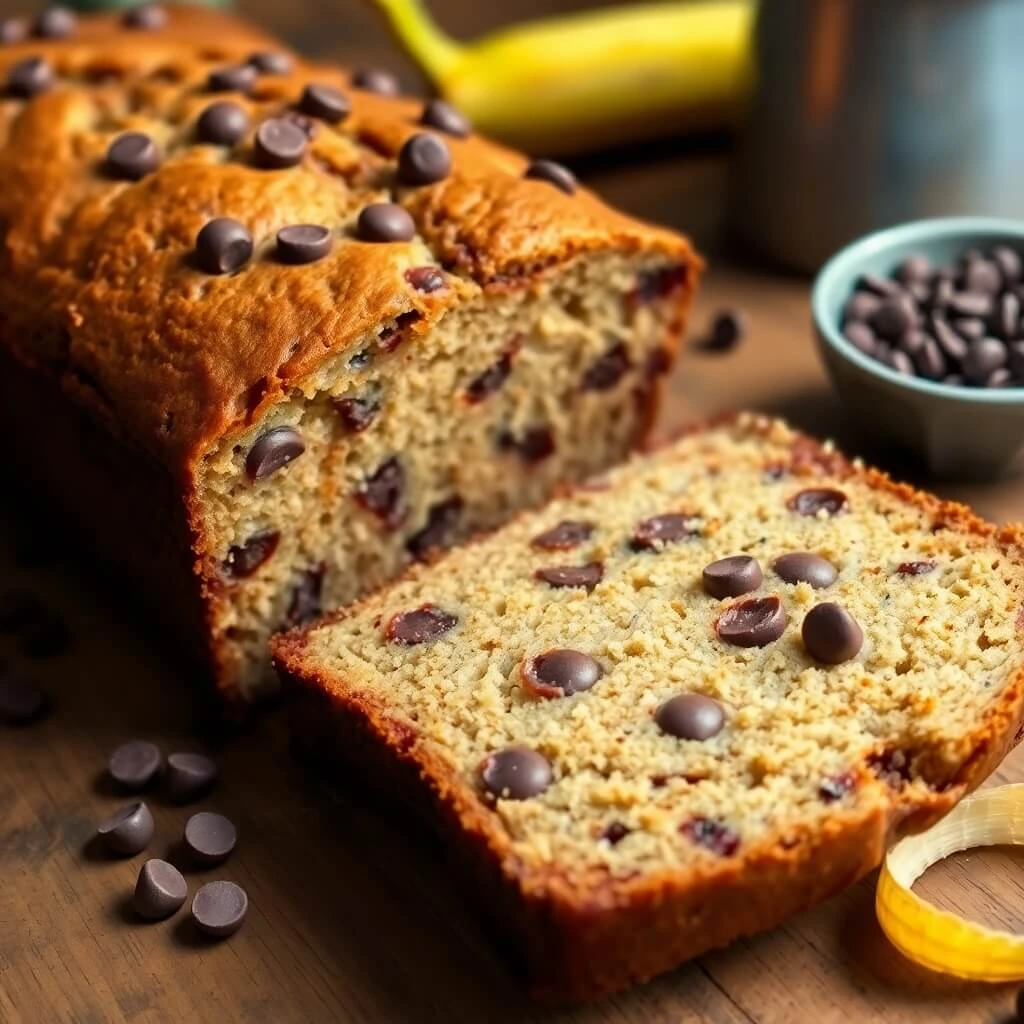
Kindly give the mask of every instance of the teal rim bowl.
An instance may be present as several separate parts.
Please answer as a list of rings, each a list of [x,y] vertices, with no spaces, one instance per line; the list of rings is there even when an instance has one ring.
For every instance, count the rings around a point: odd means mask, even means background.
[[[860,352],[841,333],[842,309],[863,274],[890,275],[905,257],[920,252],[937,265],[952,263],[968,249],[1008,245],[1024,256],[1024,221],[995,218],[954,217],[916,221],[867,235],[839,251],[819,272],[812,289],[812,311],[819,350],[847,413],[875,441],[889,442],[917,453],[934,474],[982,480],[1024,471],[1024,387],[990,389],[946,384],[900,373]]]

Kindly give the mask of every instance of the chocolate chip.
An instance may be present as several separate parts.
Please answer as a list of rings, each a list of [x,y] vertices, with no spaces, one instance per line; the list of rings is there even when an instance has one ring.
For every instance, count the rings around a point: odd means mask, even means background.
[[[946,361],[937,342],[931,338],[927,338],[924,345],[913,357],[915,366],[919,374],[926,379],[933,380],[939,380],[944,376],[946,369]]]
[[[248,63],[216,69],[209,74],[207,83],[208,90],[212,92],[226,92],[235,91],[247,95],[253,90],[258,78],[258,71]]]
[[[20,42],[27,38],[28,32],[28,27],[25,21],[19,18],[7,18],[0,20],[0,44],[10,44]]]
[[[354,433],[362,432],[370,426],[380,411],[380,403],[376,399],[348,397],[332,400],[332,404],[337,412],[342,423],[347,430]]]
[[[962,364],[964,375],[969,382],[976,384],[984,384],[994,371],[1005,366],[1009,357],[1006,345],[997,339],[985,337],[972,341]]]
[[[809,552],[795,552],[779,556],[773,564],[774,571],[785,581],[792,584],[805,582],[815,589],[821,589],[829,586],[837,580],[838,572],[832,563],[819,555]]]
[[[458,495],[435,504],[429,511],[426,524],[407,541],[406,548],[415,559],[422,561],[428,560],[433,552],[450,546],[459,522],[463,508],[463,501]]]
[[[280,76],[290,74],[294,68],[294,60],[290,55],[282,51],[265,51],[253,53],[246,62],[260,73],[266,75]]]
[[[525,178],[549,183],[565,193],[570,195],[574,194],[577,188],[576,176],[567,168],[561,164],[551,160],[539,159],[531,162],[523,174]]]
[[[842,317],[844,325],[848,325],[852,323],[861,323],[866,324],[878,309],[882,301],[879,296],[867,291],[857,291],[849,298],[844,306]]]
[[[994,328],[999,337],[1006,342],[1011,342],[1020,336],[1021,330],[1021,301],[1017,295],[1008,292],[1001,295],[994,321]]]
[[[123,790],[134,792],[144,789],[150,783],[160,770],[163,759],[160,749],[152,742],[141,740],[134,740],[120,745],[111,755],[108,762],[108,769],[111,779]]]
[[[877,340],[873,331],[867,324],[859,321],[852,321],[843,328],[843,335],[853,346],[863,353],[870,356],[876,353],[878,345]]]
[[[467,401],[473,404],[479,403],[500,389],[511,374],[513,359],[518,346],[507,350],[489,367],[468,384],[465,392]]]
[[[232,146],[242,139],[249,131],[251,123],[248,113],[238,104],[231,101],[218,101],[209,105],[199,117],[196,127],[196,136],[199,142],[227,146]]]
[[[657,300],[666,298],[684,288],[689,278],[688,268],[683,265],[676,264],[667,266],[648,268],[638,272],[636,286],[629,299],[630,303],[633,307],[643,307]]]
[[[1006,246],[998,246],[992,250],[992,258],[999,268],[1002,275],[1004,286],[1009,287],[1020,281],[1022,273],[1022,261],[1020,255],[1012,249]]]
[[[746,314],[736,309],[725,309],[717,312],[712,320],[708,334],[698,342],[696,347],[705,352],[723,353],[731,351],[741,343],[747,334],[748,322]]]
[[[303,224],[286,226],[278,231],[276,238],[277,245],[276,252],[277,259],[285,264],[302,265],[316,262],[328,255],[333,245],[333,237],[329,229],[320,225]]]
[[[920,561],[911,561],[900,563],[897,569],[898,573],[902,575],[909,575],[913,576],[926,574],[934,571],[937,567],[937,563],[929,560],[922,560]]]
[[[841,799],[855,788],[855,779],[850,773],[844,773],[824,780],[819,787],[818,796],[824,803],[832,803]]]
[[[143,802],[136,802],[121,807],[97,827],[97,834],[108,852],[123,856],[133,856],[143,851],[152,840],[155,830],[155,823],[148,806]]]
[[[535,570],[534,577],[538,580],[544,582],[555,588],[580,587],[591,589],[603,579],[603,564],[599,562],[593,562],[582,565],[576,566],[555,566],[542,568]]]
[[[286,110],[280,114],[280,117],[292,123],[306,136],[307,140],[312,141],[317,135],[319,129],[315,120],[295,110]]]
[[[724,642],[744,648],[765,646],[781,637],[788,623],[788,617],[779,598],[773,595],[767,597],[747,599],[726,609],[715,624],[717,634]]]
[[[912,254],[903,260],[897,267],[894,273],[894,278],[905,286],[915,283],[927,281],[931,274],[931,264],[928,258],[921,254]]]
[[[451,155],[445,142],[435,134],[424,132],[411,136],[401,148],[398,155],[397,177],[400,184],[411,186],[421,186],[435,183],[445,178],[451,171]]]
[[[168,755],[166,765],[166,780],[168,794],[172,801],[181,804],[192,802],[204,796],[216,782],[218,774],[217,764],[210,758],[197,753],[177,752]]]
[[[356,493],[355,499],[365,509],[373,514],[389,529],[396,529],[404,520],[407,512],[404,499],[405,474],[401,463],[397,457],[391,457],[381,464],[373,474],[368,477]]]
[[[210,220],[197,234],[195,253],[197,265],[208,274],[219,275],[233,273],[239,270],[249,262],[253,253],[253,242],[251,234],[243,224],[230,218],[223,217]]]
[[[576,547],[588,540],[593,532],[593,524],[585,521],[563,520],[555,526],[535,536],[530,542],[532,547],[544,550],[568,550]]]
[[[168,19],[167,11],[156,3],[145,3],[126,12],[122,18],[122,22],[126,28],[137,30],[159,30],[166,26]]]
[[[446,286],[445,276],[439,269],[428,266],[411,268],[405,271],[404,277],[412,287],[421,292],[428,294],[440,290]]]
[[[615,846],[625,838],[632,830],[621,822],[613,821],[606,826],[602,831],[600,838],[605,841],[611,846]]]
[[[197,863],[208,866],[223,862],[234,850],[237,840],[237,831],[233,823],[226,817],[220,814],[205,811],[194,814],[187,820],[184,830],[184,843],[190,854]]]
[[[351,81],[352,86],[367,92],[388,96],[397,96],[400,90],[398,79],[394,74],[382,69],[359,69],[353,75]]]
[[[40,719],[48,710],[49,702],[45,691],[32,679],[22,675],[7,674],[0,676],[0,721],[9,726],[27,725]]]
[[[435,98],[430,100],[425,104],[421,118],[421,124],[438,129],[454,137],[463,138],[469,135],[472,129],[469,119],[457,108],[443,100]]]
[[[293,588],[286,614],[287,624],[291,627],[305,625],[319,616],[322,611],[322,591],[327,566],[321,563],[301,573],[298,583]]]
[[[455,627],[458,621],[457,617],[428,602],[415,610],[395,614],[388,623],[386,630],[387,639],[391,642],[407,646],[413,646],[434,641]]]
[[[664,545],[699,536],[701,531],[694,516],[676,513],[670,513],[647,518],[638,523],[633,535],[631,543],[634,550],[660,550]]]
[[[589,655],[572,649],[556,648],[528,659],[521,665],[520,678],[525,688],[536,696],[548,699],[565,697],[591,689],[604,676],[604,669],[598,661]]]
[[[55,6],[46,9],[38,15],[33,23],[33,34],[38,37],[47,38],[65,38],[74,33],[77,27],[78,19],[74,12],[67,7]]]
[[[704,695],[693,693],[684,693],[669,699],[659,706],[654,717],[655,722],[662,731],[676,738],[701,741],[714,737],[722,730],[725,720],[724,710],[719,702]]]
[[[299,101],[298,108],[304,114],[331,124],[341,123],[350,113],[351,107],[349,99],[340,90],[328,85],[312,83],[305,88]]]
[[[246,457],[245,468],[248,478],[254,482],[268,477],[305,452],[305,445],[298,431],[290,426],[280,426],[271,429],[259,437]]]
[[[543,755],[529,748],[521,746],[513,746],[490,754],[484,760],[480,768],[481,778],[485,789],[493,796],[500,799],[521,800],[540,795],[550,786],[553,776],[551,765]]]
[[[151,859],[145,863],[140,871],[133,896],[133,907],[139,916],[148,920],[162,920],[174,914],[183,904],[187,896],[187,884],[182,874],[170,863],[157,859]]]
[[[514,450],[526,462],[532,464],[542,461],[554,453],[556,449],[555,440],[550,428],[543,426],[527,427],[519,437],[508,431],[502,431],[497,438],[498,446],[504,450]]]
[[[951,359],[958,361],[964,357],[968,350],[967,342],[938,314],[933,314],[931,321],[932,333],[943,353]]]
[[[830,488],[811,488],[799,492],[791,497],[787,503],[787,507],[799,514],[805,516],[817,516],[823,512],[829,517],[837,516],[845,512],[848,507],[848,498],[842,491]]]
[[[237,932],[244,922],[248,908],[248,898],[246,892],[241,886],[229,881],[220,880],[205,884],[196,893],[191,906],[191,914],[196,927],[205,934],[213,938],[225,938]]]
[[[947,304],[950,312],[957,316],[985,318],[991,315],[994,304],[991,295],[968,292],[958,292],[953,295]]]
[[[273,556],[279,546],[280,532],[275,530],[268,530],[256,533],[246,540],[242,545],[232,545],[223,564],[223,573],[231,579],[241,579],[250,577]]]
[[[967,262],[964,269],[963,281],[966,291],[991,296],[998,294],[1001,289],[1003,281],[1001,272],[997,264],[983,258],[977,258]]]
[[[763,581],[762,569],[756,559],[747,555],[736,555],[717,560],[707,565],[703,570],[702,579],[704,590],[711,596],[719,599],[738,596],[757,589]]]
[[[43,610],[20,630],[18,638],[21,651],[28,656],[42,658],[56,656],[64,653],[70,645],[70,633],[64,620],[54,612]]]
[[[815,606],[805,617],[801,630],[805,648],[814,659],[825,664],[837,664],[851,659],[858,654],[863,644],[863,633],[859,625],[846,609],[835,603],[826,603]]]
[[[294,167],[302,161],[308,146],[308,138],[305,132],[289,118],[277,117],[266,120],[257,128],[254,141],[254,152],[256,164],[263,169],[282,169]]]
[[[614,344],[587,369],[582,378],[581,387],[583,391],[605,392],[614,388],[630,369],[632,365],[627,347],[624,343],[619,342]]]
[[[1011,371],[1004,366],[993,371],[983,383],[983,386],[989,388],[1001,388],[1016,385],[1012,378]]]
[[[735,853],[739,846],[740,839],[737,833],[725,823],[719,820],[697,817],[687,822],[680,828],[680,832],[696,843],[721,856],[729,856]]]
[[[160,157],[156,145],[149,136],[138,132],[130,132],[121,135],[112,142],[106,154],[106,172],[112,177],[125,180],[137,181],[156,170],[160,164]]]
[[[895,790],[901,790],[905,782],[910,778],[911,770],[907,755],[901,750],[884,750],[871,756],[868,760],[868,764],[879,779]]]
[[[358,216],[356,234],[359,239],[366,242],[407,242],[415,237],[416,227],[412,217],[403,207],[392,203],[374,203],[365,207]]]
[[[897,296],[884,299],[870,320],[870,325],[877,334],[887,340],[895,342],[913,326],[915,314],[913,302],[907,295],[903,294]]]
[[[959,318],[953,321],[952,325],[954,329],[959,335],[969,342],[974,339],[980,338],[984,336],[986,332],[986,324],[985,320],[971,317],[972,318]]]

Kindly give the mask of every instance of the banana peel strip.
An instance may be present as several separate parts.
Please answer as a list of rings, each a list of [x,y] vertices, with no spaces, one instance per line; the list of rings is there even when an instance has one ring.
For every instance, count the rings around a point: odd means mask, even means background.
[[[882,929],[893,944],[910,959],[930,969],[966,979],[991,982],[1006,982],[1024,980],[1024,936],[989,928],[934,906],[912,892],[911,887],[926,869],[951,854],[975,847],[1024,843],[1024,784],[1011,784],[980,791],[964,799],[951,813],[925,833],[903,839],[890,850],[882,867],[876,893],[876,913]]]

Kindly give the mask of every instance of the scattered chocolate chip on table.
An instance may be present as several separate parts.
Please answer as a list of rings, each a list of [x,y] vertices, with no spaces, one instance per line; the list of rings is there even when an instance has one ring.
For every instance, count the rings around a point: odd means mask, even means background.
[[[183,804],[198,800],[212,789],[217,780],[218,772],[216,763],[210,758],[202,754],[186,752],[178,752],[168,755],[166,762],[166,783],[168,795],[173,802]]]
[[[108,763],[108,771],[111,778],[118,786],[127,791],[138,791],[143,789],[158,775],[163,763],[163,756],[158,746],[150,741],[142,740],[133,740],[120,745],[110,756]]]
[[[207,883],[197,891],[192,903],[191,914],[197,928],[205,934],[213,938],[225,938],[237,932],[244,922],[248,909],[248,899],[246,891],[234,882],[220,880]]]
[[[213,812],[203,811],[192,815],[186,823],[184,830],[184,842],[190,854],[195,861],[203,865],[212,865],[220,863],[227,859],[234,850],[237,840],[237,831],[234,825],[227,817]]]
[[[174,914],[184,904],[188,891],[187,882],[179,870],[168,862],[160,859],[151,859],[144,864],[139,873],[132,901],[134,909],[139,916],[147,920],[162,920]]]
[[[155,822],[148,807],[143,801],[125,805],[97,826],[97,834],[108,852],[122,856],[133,856],[143,851],[152,840],[155,830]]]

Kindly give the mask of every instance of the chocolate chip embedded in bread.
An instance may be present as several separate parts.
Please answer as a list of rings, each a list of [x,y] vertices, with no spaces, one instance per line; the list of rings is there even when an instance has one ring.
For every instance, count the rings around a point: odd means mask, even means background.
[[[65,38],[73,34],[77,30],[78,19],[75,13],[67,7],[55,6],[46,9],[37,16],[33,23],[32,29],[33,35],[42,38]]]
[[[280,426],[271,429],[259,437],[247,455],[245,465],[246,476],[252,481],[262,480],[276,472],[305,452],[305,445],[301,436],[295,428],[290,426]]]
[[[574,194],[577,188],[577,182],[574,174],[567,168],[561,164],[551,160],[542,159],[532,161],[524,172],[524,178],[547,182],[569,195]]]
[[[404,276],[411,286],[422,293],[428,294],[440,290],[446,286],[446,279],[444,273],[438,268],[427,266],[411,268],[405,271]]]
[[[788,617],[779,597],[772,595],[765,597],[747,599],[726,609],[716,622],[715,629],[720,639],[727,643],[744,648],[763,647],[781,637],[788,623]]]
[[[118,136],[111,144],[106,154],[105,169],[109,176],[124,180],[137,181],[156,170],[160,164],[159,152],[153,140],[142,132],[130,132]]]
[[[322,596],[323,584],[327,567],[321,563],[301,573],[299,580],[293,588],[286,612],[286,624],[293,627],[307,624],[322,614]]]
[[[633,366],[626,345],[620,342],[614,344],[586,370],[582,378],[581,387],[583,391],[592,391],[603,392],[614,388]]]
[[[400,90],[398,79],[394,74],[383,69],[370,68],[356,70],[352,76],[351,81],[352,86],[367,92],[388,96],[397,96]]]
[[[248,898],[244,888],[230,881],[219,880],[205,884],[197,892],[191,905],[191,914],[196,927],[205,934],[213,938],[225,938],[237,932],[244,922],[248,908]]]
[[[347,397],[332,400],[332,404],[337,412],[342,423],[349,432],[358,433],[368,428],[376,418],[381,408],[378,400],[369,398]]]
[[[143,789],[156,777],[163,763],[163,756],[159,748],[154,743],[143,740],[133,740],[120,745],[111,755],[108,762],[108,771],[111,778],[121,789],[133,792]]]
[[[49,708],[49,701],[46,693],[36,681],[24,675],[10,673],[0,677],[0,722],[10,726],[17,726],[30,724],[42,718]]]
[[[425,104],[421,117],[421,124],[435,128],[457,138],[463,138],[469,135],[472,129],[469,119],[458,109],[444,100],[436,98],[430,100]]]
[[[701,694],[685,693],[671,698],[659,706],[654,717],[656,723],[662,731],[676,738],[691,740],[706,740],[716,735],[722,730],[725,720],[724,709],[718,701]]]
[[[447,177],[451,169],[451,154],[446,144],[438,135],[428,132],[421,132],[409,138],[403,145],[398,153],[397,178],[400,184],[410,186],[421,186],[433,184]]]
[[[331,124],[338,124],[350,115],[351,104],[347,96],[339,90],[329,85],[313,83],[306,86],[299,100],[298,109],[304,114]]]
[[[611,846],[615,846],[631,833],[631,829],[621,822],[617,821],[612,821],[602,831],[600,835],[600,839],[606,842]]]
[[[415,223],[409,212],[399,205],[391,203],[374,203],[365,207],[358,216],[356,234],[359,239],[366,242],[405,242],[414,239],[416,231]]]
[[[801,491],[792,496],[787,503],[787,507],[799,514],[805,516],[817,516],[822,513],[829,517],[840,515],[848,509],[848,498],[843,492],[833,488],[809,488]]]
[[[532,547],[544,550],[568,550],[578,546],[590,538],[593,532],[593,523],[585,521],[564,520],[551,528],[535,536],[530,542]]]
[[[650,517],[641,521],[635,529],[631,543],[634,550],[657,550],[664,545],[699,536],[700,530],[697,519],[689,515],[677,513],[671,513]]]
[[[497,438],[498,447],[503,450],[515,451],[526,463],[532,464],[542,461],[552,455],[556,449],[556,443],[553,433],[548,426],[533,426],[525,429],[518,437],[510,431],[501,431]]]
[[[294,69],[294,59],[284,51],[262,51],[254,53],[248,58],[247,63],[254,68],[261,74],[265,75],[280,76],[290,74]]]
[[[909,561],[900,563],[897,570],[900,575],[916,576],[926,574],[934,571],[937,567],[937,562],[929,560],[921,560],[919,561]]]
[[[841,799],[855,788],[855,778],[848,772],[825,779],[818,788],[818,796],[824,803],[832,803]]]
[[[397,457],[391,457],[384,462],[369,476],[357,491],[355,497],[359,504],[374,515],[389,529],[396,529],[404,521],[406,510],[404,497],[405,479],[404,468]]]
[[[139,873],[132,901],[135,912],[141,917],[147,920],[162,920],[172,915],[182,906],[187,896],[187,884],[181,872],[168,862],[157,859],[151,859],[144,864]]]
[[[277,117],[266,120],[257,128],[254,140],[254,154],[256,165],[264,169],[279,170],[297,166],[302,160],[307,150],[309,141],[307,134],[293,120],[283,117]]]
[[[237,844],[237,831],[233,823],[223,815],[212,812],[203,811],[192,815],[187,821],[184,828],[184,843],[194,861],[205,866],[221,863],[229,857]]]
[[[168,755],[166,765],[166,779],[168,795],[176,803],[189,803],[207,794],[216,782],[218,775],[217,765],[212,759],[202,754],[186,752],[176,752]]]
[[[7,74],[7,93],[19,99],[29,99],[52,88],[57,79],[56,73],[50,63],[42,57],[28,57],[24,60],[18,60]]]
[[[223,573],[231,579],[241,579],[250,577],[273,556],[279,546],[280,532],[275,530],[265,530],[253,535],[240,545],[232,545],[223,564]]]
[[[212,103],[201,114],[196,125],[196,137],[199,142],[216,145],[233,146],[247,134],[251,126],[251,120],[246,110],[237,103],[225,100]]]
[[[386,628],[386,636],[390,642],[406,646],[414,646],[435,641],[455,627],[458,621],[456,616],[432,604],[427,603],[416,609],[395,614],[390,620]]]
[[[773,569],[785,582],[793,584],[805,582],[815,589],[821,589],[829,586],[837,580],[838,573],[834,565],[826,559],[812,552],[793,552],[778,557],[773,564]]]
[[[330,254],[333,243],[333,236],[329,229],[321,225],[303,224],[286,226],[277,233],[276,242],[276,256],[279,261],[294,265],[303,265],[316,262]]]
[[[701,817],[696,817],[680,826],[680,832],[697,844],[721,856],[730,856],[735,853],[740,844],[740,836],[723,821]]]
[[[516,800],[528,799],[540,795],[550,786],[553,776],[551,765],[545,757],[536,751],[524,746],[512,746],[487,755],[480,768],[481,780],[488,793],[497,799]]]
[[[168,21],[167,11],[157,3],[146,3],[128,10],[122,17],[122,23],[127,29],[153,31],[164,28]]]
[[[476,404],[482,401],[501,388],[511,373],[515,350],[511,349],[501,354],[495,362],[470,382],[465,391],[466,399],[472,404]]]
[[[195,256],[197,265],[206,273],[220,275],[236,272],[248,263],[253,254],[253,239],[248,229],[241,223],[231,218],[221,217],[209,221],[199,232],[196,239]]]
[[[207,80],[208,90],[212,92],[227,92],[234,91],[247,95],[253,90],[258,78],[258,72],[254,67],[245,64],[219,68],[211,71]]]
[[[862,629],[850,613],[839,604],[828,602],[815,607],[805,616],[801,631],[806,651],[816,660],[826,664],[837,664],[854,658],[862,648],[864,637]]]
[[[428,560],[432,554],[441,549],[449,547],[460,520],[464,504],[461,498],[456,495],[433,505],[429,511],[425,525],[408,539],[405,547],[413,557],[420,561]]]
[[[592,562],[583,565],[575,566],[571,565],[546,567],[535,570],[534,577],[538,580],[556,588],[564,588],[581,587],[590,590],[603,579],[603,562]]]
[[[604,675],[604,668],[595,658],[582,652],[566,648],[553,649],[525,660],[520,668],[520,678],[524,688],[536,696],[548,699],[565,697],[591,689]]]
[[[155,824],[148,806],[143,802],[136,802],[121,807],[97,826],[97,835],[108,852],[122,856],[133,856],[143,851],[152,840],[155,830]]]
[[[763,581],[763,573],[757,560],[747,555],[736,555],[714,561],[705,567],[702,574],[703,589],[711,596],[718,598],[736,597],[757,589]]]

